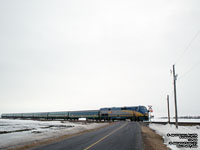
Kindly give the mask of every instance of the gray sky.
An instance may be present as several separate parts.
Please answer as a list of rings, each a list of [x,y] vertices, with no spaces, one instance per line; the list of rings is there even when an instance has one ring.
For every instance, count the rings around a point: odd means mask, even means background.
[[[137,1],[129,0],[73,0],[69,1],[59,0],[0,0],[0,7],[0,107],[0,113],[15,112],[27,112],[50,111],[73,110],[96,109],[103,107],[118,106],[153,105],[154,113],[157,116],[167,115],[166,106],[166,95],[170,93],[171,113],[173,114],[174,110],[172,78],[170,70],[176,61],[176,71],[178,74],[177,90],[178,106],[179,115],[199,115],[200,99],[199,91],[200,79],[200,35],[195,36],[200,29],[200,4],[199,0],[141,0]],[[190,42],[195,37],[188,49],[186,49]]]

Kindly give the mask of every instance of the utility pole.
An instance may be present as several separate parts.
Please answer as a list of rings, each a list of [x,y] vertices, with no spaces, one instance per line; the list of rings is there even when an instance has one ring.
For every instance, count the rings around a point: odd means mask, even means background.
[[[168,113],[168,123],[170,123],[170,115],[169,102],[169,95],[167,95],[167,101]]]
[[[177,130],[178,128],[178,119],[177,106],[177,100],[176,96],[177,98],[176,93],[176,85],[177,75],[175,73],[175,65],[173,65],[173,73],[174,87],[174,95],[175,109],[175,123]]]

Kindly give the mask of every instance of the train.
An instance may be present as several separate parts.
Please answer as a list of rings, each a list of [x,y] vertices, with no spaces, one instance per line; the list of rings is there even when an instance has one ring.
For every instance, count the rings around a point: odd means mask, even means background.
[[[86,120],[98,121],[102,121],[102,120],[106,121],[123,120],[140,121],[144,121],[149,119],[149,112],[145,106],[132,106],[128,107],[115,107],[101,108],[98,110],[94,110],[74,111],[68,111],[52,112],[48,112],[28,113],[13,113],[3,114],[2,113],[1,118],[10,118],[15,119],[19,118],[24,119],[45,119],[49,120],[49,119],[53,120],[57,119],[72,120],[78,120],[81,118],[86,118]]]

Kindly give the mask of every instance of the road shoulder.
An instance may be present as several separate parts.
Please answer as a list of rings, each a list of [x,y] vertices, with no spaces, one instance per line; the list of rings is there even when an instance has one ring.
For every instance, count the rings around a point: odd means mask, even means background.
[[[142,139],[143,139],[144,147],[143,145],[144,149],[145,150],[170,150],[170,148],[169,148],[163,143],[164,141],[162,137],[154,132],[153,130],[148,127],[144,125],[141,125]]]

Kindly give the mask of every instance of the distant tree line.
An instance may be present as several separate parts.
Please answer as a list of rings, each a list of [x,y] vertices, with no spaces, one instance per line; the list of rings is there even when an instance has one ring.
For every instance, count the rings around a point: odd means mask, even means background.
[[[177,117],[180,119],[200,119],[200,116],[179,116],[181,117]],[[159,117],[162,119],[168,119],[168,117]],[[174,119],[176,118],[174,117],[173,117]]]

